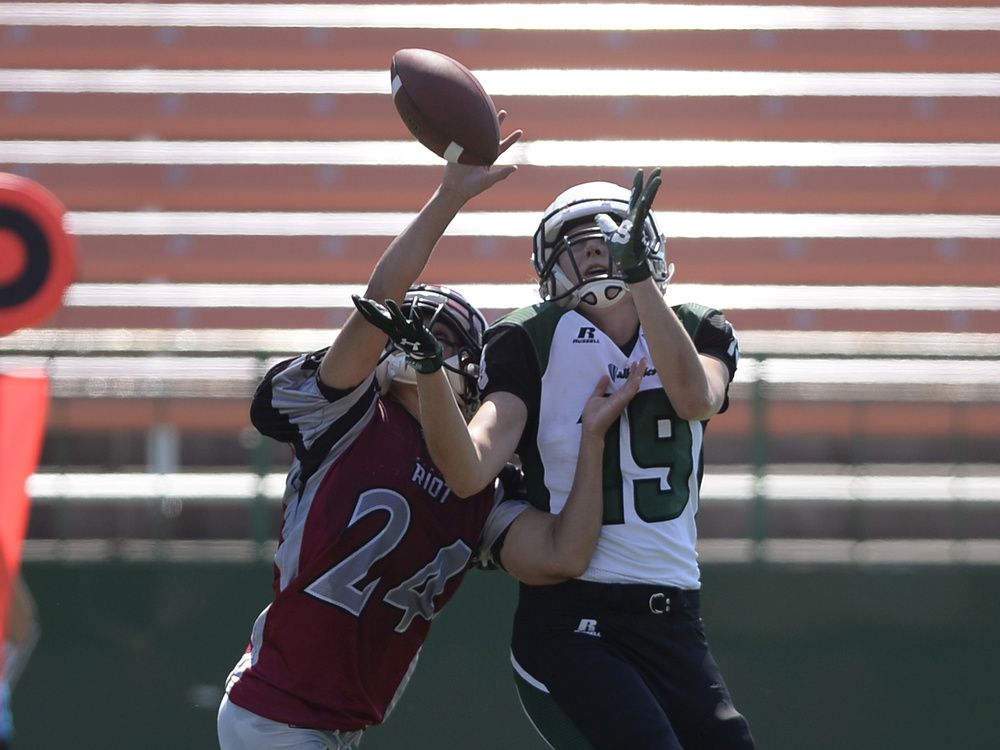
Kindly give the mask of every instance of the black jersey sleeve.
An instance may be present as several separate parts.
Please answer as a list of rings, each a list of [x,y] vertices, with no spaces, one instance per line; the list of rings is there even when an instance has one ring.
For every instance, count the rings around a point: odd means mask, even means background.
[[[692,337],[696,349],[699,353],[719,359],[726,366],[729,373],[730,384],[735,376],[739,358],[739,345],[734,329],[721,311],[714,309],[707,309],[701,317]],[[729,405],[728,385],[726,395],[719,413],[725,412]]]
[[[529,413],[537,413],[537,406],[540,398],[541,376],[537,355],[526,331],[520,325],[502,324],[486,332],[480,377],[481,396],[484,398],[495,392],[509,392],[521,399],[528,408]]]
[[[717,358],[725,364],[729,372],[731,382],[735,375],[739,358],[739,345],[734,329],[721,311],[712,309],[705,314],[696,330],[693,338],[696,350],[700,353]]]

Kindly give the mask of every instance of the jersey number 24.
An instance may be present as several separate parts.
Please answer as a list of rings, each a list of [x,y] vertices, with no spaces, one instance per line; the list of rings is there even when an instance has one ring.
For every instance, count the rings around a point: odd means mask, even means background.
[[[361,588],[361,582],[370,577],[369,572],[375,563],[393,552],[405,536],[410,523],[410,509],[405,497],[390,489],[380,488],[364,491],[359,499],[347,528],[354,525],[362,518],[374,512],[385,512],[385,524],[369,541],[314,580],[305,590],[309,594],[340,607],[359,618],[380,579],[371,580]],[[434,558],[388,592],[383,598],[386,603],[400,609],[403,613],[394,631],[401,633],[407,629],[416,616],[431,620],[435,614],[434,598],[443,592],[448,580],[464,571],[471,556],[471,549],[459,538],[449,546],[440,549]]]

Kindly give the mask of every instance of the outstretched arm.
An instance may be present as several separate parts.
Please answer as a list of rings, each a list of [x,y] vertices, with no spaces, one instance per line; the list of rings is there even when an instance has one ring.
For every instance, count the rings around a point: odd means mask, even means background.
[[[492,393],[481,406],[469,426],[456,400],[454,392],[442,368],[444,359],[442,346],[420,318],[408,319],[393,300],[387,299],[384,304],[354,295],[353,300],[358,312],[374,327],[382,331],[398,347],[405,352],[407,360],[417,373],[420,419],[431,455],[453,493],[460,497],[469,497],[492,483],[514,452],[527,418],[527,410],[523,402],[511,393]]]
[[[680,321],[670,308],[653,278],[648,258],[652,249],[643,240],[643,227],[661,182],[660,169],[655,169],[644,185],[642,170],[637,170],[633,183],[628,215],[620,225],[606,214],[598,215],[596,219],[607,239],[610,251],[627,283],[645,334],[651,357],[669,398],[679,417],[689,420],[704,420],[714,415],[723,406],[730,374],[722,362],[712,357],[700,355]]]
[[[526,510],[512,523],[500,552],[501,562],[506,570],[525,583],[532,585],[550,584],[582,575],[588,567],[602,526],[603,504],[602,470],[605,434],[638,390],[647,364],[644,358],[630,367],[629,377],[620,389],[606,396],[605,391],[611,381],[604,375],[584,408],[579,453],[571,491],[562,510],[555,515],[535,509]]]
[[[729,372],[724,363],[716,358],[698,353],[690,337],[677,316],[667,303],[662,293],[651,279],[629,286],[644,330],[651,357],[672,404],[680,417],[689,420],[705,420],[715,415],[723,405],[729,382]]]
[[[441,372],[430,375],[418,375],[417,379],[421,413],[421,421],[428,446],[435,463],[454,493],[462,497],[471,496],[491,483],[514,453],[527,421],[527,407],[521,399],[509,392],[494,392],[485,399],[470,422],[466,424],[446,379]]]
[[[516,170],[515,166],[476,166],[448,163],[445,167],[441,183],[429,200],[410,223],[390,244],[374,268],[365,292],[366,297],[377,300],[391,299],[401,303],[406,291],[416,280],[425,267],[436,244],[450,223],[469,200],[506,178]],[[356,386],[373,370],[385,343],[385,336],[376,327],[369,325],[356,310],[352,310],[340,333],[324,357],[319,371],[323,383],[333,388],[344,389]],[[501,154],[521,138],[522,131],[516,130],[500,143]],[[501,123],[506,113],[501,112]]]

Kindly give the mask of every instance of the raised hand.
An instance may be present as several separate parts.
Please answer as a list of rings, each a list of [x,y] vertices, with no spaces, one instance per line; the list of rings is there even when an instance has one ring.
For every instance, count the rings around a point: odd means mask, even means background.
[[[442,188],[453,191],[467,201],[513,174],[517,169],[516,165],[497,166],[496,164],[488,166],[469,165],[450,162],[445,165],[444,175],[442,179]],[[499,154],[503,154],[522,137],[523,131],[517,129],[501,140],[499,147]],[[507,115],[506,110],[500,110],[498,114],[499,123],[503,123]]]
[[[352,300],[359,311],[366,320],[384,332],[397,347],[405,354],[407,362],[419,373],[430,374],[441,368],[444,360],[442,345],[425,325],[418,314],[411,318],[405,316],[395,301],[387,299],[384,305],[358,295],[352,295]]]
[[[660,169],[656,168],[651,174],[649,181],[643,184],[643,172],[640,168],[635,175],[631,192],[628,213],[620,225],[613,218],[606,214],[599,214],[594,218],[604,235],[610,252],[626,281],[632,283],[644,280],[652,275],[652,269],[647,259],[654,248],[646,244],[643,228],[655,195],[661,183]]]
[[[647,358],[631,363],[628,377],[619,389],[609,394],[605,393],[611,379],[605,374],[598,383],[584,407],[581,417],[581,421],[584,431],[590,434],[603,437],[612,423],[616,421],[618,417],[638,391],[647,367]]]

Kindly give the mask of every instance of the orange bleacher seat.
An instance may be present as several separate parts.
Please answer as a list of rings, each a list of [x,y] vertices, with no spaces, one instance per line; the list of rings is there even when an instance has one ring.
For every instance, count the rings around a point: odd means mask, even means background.
[[[769,284],[970,285],[1000,285],[1000,263],[996,262],[995,242],[987,239],[858,239],[844,238],[780,239],[668,238],[667,254],[676,265],[676,281],[687,283]],[[389,242],[383,237],[150,236],[146,237],[83,236],[79,281],[92,283],[156,281],[230,283],[365,283],[372,264]],[[424,276],[454,283],[535,283],[529,238],[481,238],[445,237],[440,241]]]
[[[864,30],[657,30],[653,31],[537,30],[369,29],[194,27],[119,26],[89,28],[85,34],[72,27],[22,27],[17,37],[0,50],[0,65],[7,67],[80,67],[102,69],[142,67],[177,69],[385,69],[394,50],[417,46],[438,50],[459,59],[473,70],[506,68],[527,59],[534,68],[635,68],[798,71],[805,70],[962,72],[995,69],[1000,32]]]
[[[31,166],[31,178],[52,188],[74,210],[141,210],[296,211],[415,211],[435,185],[439,167],[239,164],[194,165],[116,164],[43,164]],[[656,199],[660,210],[681,211],[884,213],[989,213],[996,208],[1000,187],[1000,168],[973,167],[929,168],[812,167],[678,167],[667,169],[667,178]],[[538,212],[567,186],[596,179],[628,183],[632,170],[605,168],[546,168],[525,166],[515,178],[469,203],[468,210],[521,210]],[[223,159],[226,145],[221,144],[219,158]]]
[[[575,97],[571,106],[559,98],[506,96],[497,98],[496,104],[510,112],[510,127],[520,127],[530,139],[626,138],[631,139],[813,140],[928,142],[992,142],[1000,140],[1000,103],[990,97],[953,97],[923,100],[904,97],[699,97],[665,98],[625,97]],[[138,138],[224,140],[246,139],[311,140],[399,139],[407,137],[387,95],[273,94],[169,94],[47,93],[0,94],[0,138],[93,139],[134,139]]]

